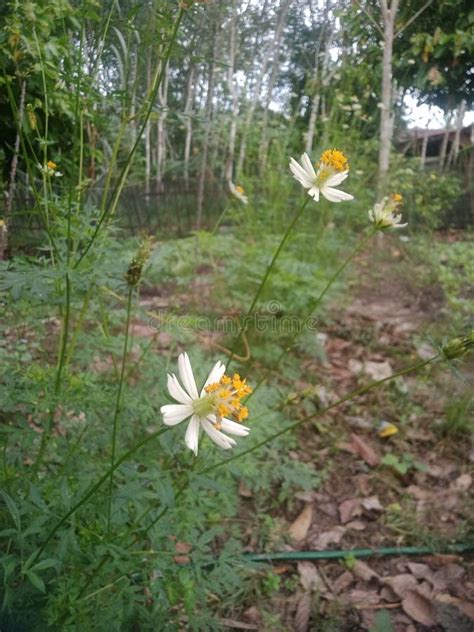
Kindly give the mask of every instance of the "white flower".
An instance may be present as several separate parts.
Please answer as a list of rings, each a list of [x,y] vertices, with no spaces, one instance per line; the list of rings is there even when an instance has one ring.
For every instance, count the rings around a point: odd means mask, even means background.
[[[38,167],[42,173],[48,176],[61,177],[63,174],[55,169],[57,167],[56,163],[52,161],[48,161],[45,166],[38,163]]]
[[[379,229],[394,228],[402,228],[408,225],[407,223],[401,224],[401,213],[395,213],[402,201],[402,196],[399,194],[394,194],[389,197],[384,197],[382,201],[374,205],[373,209],[368,211],[369,218]]]
[[[243,187],[239,185],[235,185],[232,181],[229,181],[229,188],[231,193],[244,204],[248,204],[248,198],[245,194],[245,191]]]
[[[327,200],[334,202],[340,202],[344,200],[352,200],[353,196],[338,189],[334,188],[343,182],[347,177],[349,170],[347,159],[343,153],[335,149],[324,151],[317,165],[317,172],[314,168],[308,155],[305,152],[301,157],[301,164],[292,158],[290,160],[290,169],[297,181],[305,188],[309,189],[308,193],[315,201],[319,201],[320,192]]]
[[[178,358],[178,368],[182,386],[174,374],[168,374],[167,387],[170,394],[179,404],[163,405],[160,410],[163,416],[164,425],[176,425],[190,418],[185,435],[185,443],[197,456],[200,430],[204,430],[214,443],[224,449],[229,449],[236,445],[235,440],[227,435],[244,436],[249,434],[250,429],[239,423],[248,416],[247,408],[240,403],[240,399],[250,393],[252,389],[236,374],[231,378],[225,375],[225,365],[217,361],[199,394],[189,358],[187,353],[182,353]],[[227,418],[228,414],[234,416],[237,422]]]

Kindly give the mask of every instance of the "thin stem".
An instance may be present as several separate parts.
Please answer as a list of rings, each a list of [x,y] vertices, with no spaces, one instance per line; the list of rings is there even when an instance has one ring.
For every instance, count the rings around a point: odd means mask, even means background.
[[[355,256],[368,242],[377,232],[378,228],[374,228],[360,241],[331,277],[318,297],[311,306],[310,312],[308,317],[310,317],[313,312],[319,305],[328,291],[336,280],[342,273],[350,262]]]
[[[39,452],[35,463],[33,473],[37,473],[42,463],[46,447],[52,433],[55,413],[57,408],[58,399],[61,391],[62,384],[63,370],[65,366],[68,337],[69,331],[71,291],[69,272],[65,275],[66,286],[65,297],[66,307],[64,315],[61,339],[58,355],[58,359],[54,389],[54,401],[49,414],[48,424],[46,430],[42,435]]]
[[[252,314],[258,300],[271,273],[280,253],[290,234],[303,212],[311,198],[307,197],[306,198],[293,218],[284,234],[264,275],[246,315],[239,329],[237,337],[233,346],[228,365],[229,367],[235,354],[236,347],[238,344],[247,327],[248,321]]]
[[[127,303],[127,310],[124,345],[123,349],[121,367],[113,420],[111,461],[110,466],[111,471],[109,483],[108,511],[107,514],[107,531],[111,530],[110,529],[112,498],[113,476],[113,468],[115,460],[118,423],[118,419],[120,411],[126,364],[128,343],[132,306],[133,287],[129,287]]]
[[[110,210],[115,208],[119,198],[133,157],[139,145],[152,111],[158,91],[164,77],[172,48],[174,44],[182,18],[184,14],[184,9],[180,8],[174,24],[169,45],[164,57],[158,66],[153,87],[149,96],[147,109],[141,127],[138,132],[137,136],[119,176],[117,184],[114,189],[110,202],[106,205],[97,224],[94,232],[88,244],[74,266],[78,267],[92,246],[96,239],[105,220],[109,214]]]
[[[214,236],[219,228],[224,217],[228,210],[230,206],[229,202],[224,208],[215,225],[212,231],[211,232],[211,236]]]

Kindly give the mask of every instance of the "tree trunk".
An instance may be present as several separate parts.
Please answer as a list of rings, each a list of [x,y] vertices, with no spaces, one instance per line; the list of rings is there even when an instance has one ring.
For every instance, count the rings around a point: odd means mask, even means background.
[[[395,24],[395,20],[399,4],[399,0],[380,0],[381,6],[383,26],[383,40],[382,91],[380,131],[380,140],[378,174],[378,198],[381,199],[385,193],[390,162],[390,157],[391,145],[393,134],[394,119],[393,112],[393,92],[392,69],[393,45]]]
[[[250,102],[248,106],[242,132],[237,169],[238,177],[242,172],[245,159],[247,139],[250,129],[257,104],[260,97],[262,86],[266,71],[269,55],[264,54],[260,66],[260,70],[257,76],[254,87],[252,91]],[[261,30],[257,30],[255,37],[254,58],[257,58],[260,41]],[[261,17],[257,24],[259,25],[264,23],[264,19],[267,12],[268,0],[265,0],[261,12]]]
[[[233,170],[239,108],[239,90],[237,82],[234,79],[235,66],[237,51],[237,10],[235,0],[232,1],[232,12],[230,30],[231,28],[230,36],[229,59],[227,82],[232,104],[232,112],[228,143],[227,157],[225,171],[225,178],[227,182],[232,181],[233,177]]]
[[[460,138],[462,129],[463,121],[466,109],[466,101],[462,100],[458,108],[455,126],[455,132],[453,141],[450,152],[448,157],[447,166],[449,167],[455,164],[457,160],[459,154]]]
[[[216,30],[214,25],[212,32],[212,52],[209,64],[206,101],[205,112],[206,120],[202,151],[201,167],[198,181],[197,202],[197,208],[196,229],[200,231],[202,223],[202,215],[204,199],[205,184],[211,128],[212,106],[212,102],[214,83],[216,43]]]
[[[271,71],[268,83],[266,98],[264,104],[262,126],[262,133],[259,154],[259,166],[262,173],[265,171],[269,145],[268,115],[274,87],[278,75],[280,54],[280,45],[288,11],[292,0],[281,0],[280,9],[278,16],[277,23],[273,40],[270,51],[269,58],[272,58],[272,62]]]
[[[195,85],[194,80],[196,72],[196,68],[194,64],[190,64],[188,74],[186,90],[186,98],[184,110],[186,134],[185,136],[184,159],[184,177],[186,190],[189,191],[189,165],[191,149],[193,127],[192,126],[192,116],[195,92]]]
[[[165,72],[163,80],[158,91],[158,97],[160,108],[159,116],[157,124],[157,142],[156,165],[156,191],[161,193],[164,189],[163,180],[165,167],[166,153],[166,129],[167,107],[168,88],[169,78],[169,65],[167,64],[164,72]]]
[[[445,166],[447,152],[450,133],[451,131],[450,127],[452,115],[452,112],[449,110],[445,117],[445,133],[444,133],[441,145],[439,159],[439,167],[440,171],[443,171]]]
[[[147,121],[145,129],[145,193],[148,195],[150,192],[151,164],[151,122],[150,117]],[[150,46],[147,61],[147,93],[148,95],[151,88],[151,65],[152,49]]]

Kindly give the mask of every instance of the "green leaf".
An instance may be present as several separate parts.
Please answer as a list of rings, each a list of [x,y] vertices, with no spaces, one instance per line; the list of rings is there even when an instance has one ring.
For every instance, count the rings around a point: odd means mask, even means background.
[[[25,573],[28,578],[34,587],[37,588],[40,592],[44,593],[46,592],[45,585],[43,581],[40,577],[30,570],[29,570]]]

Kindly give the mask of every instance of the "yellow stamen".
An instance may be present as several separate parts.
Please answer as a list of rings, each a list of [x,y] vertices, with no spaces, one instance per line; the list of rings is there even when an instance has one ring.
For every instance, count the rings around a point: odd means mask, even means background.
[[[51,160],[47,162],[47,167],[50,169],[55,170],[57,166],[57,165],[53,160],[52,162]]]
[[[325,166],[330,167],[336,171],[341,172],[349,170],[348,160],[344,153],[336,149],[332,149],[330,150],[325,150],[322,154],[319,162],[317,166]]]
[[[222,418],[232,416],[237,422],[241,422],[248,417],[248,409],[241,404],[241,399],[251,393],[252,389],[246,383],[237,373],[231,378],[225,375],[221,378],[219,382],[210,384],[204,388],[208,396],[203,399],[201,398],[196,405],[200,410],[196,410],[197,414],[203,414],[207,415],[212,411],[216,416],[216,429],[220,425]]]
[[[391,197],[392,201],[396,203],[402,203],[403,199],[402,195],[398,193],[395,193],[391,195]]]
[[[238,185],[235,187],[237,192],[240,194],[244,194],[245,192],[244,188],[242,186]]]

